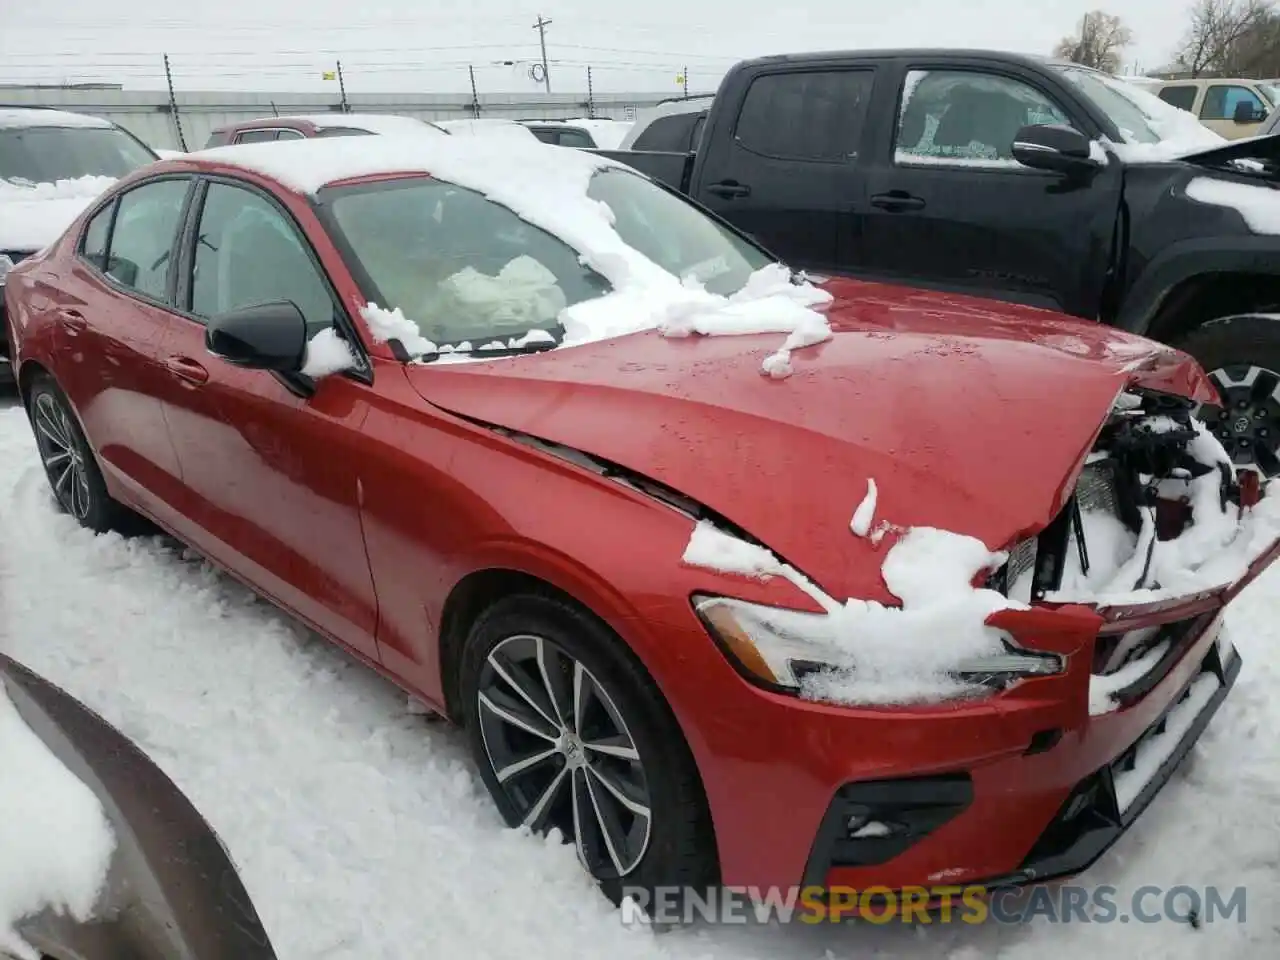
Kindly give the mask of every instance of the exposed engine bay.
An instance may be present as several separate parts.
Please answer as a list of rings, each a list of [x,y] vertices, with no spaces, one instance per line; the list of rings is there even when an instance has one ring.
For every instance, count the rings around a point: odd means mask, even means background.
[[[1258,474],[1246,470],[1238,474],[1222,445],[1194,418],[1195,402],[1181,397],[1138,388],[1121,393],[1100,433],[1065,506],[1039,536],[1022,541],[1011,550],[1007,564],[993,577],[990,586],[1019,601],[1082,602],[1146,591],[1193,590],[1198,573],[1214,563],[1219,553],[1240,537],[1242,513],[1258,503],[1262,495]]]

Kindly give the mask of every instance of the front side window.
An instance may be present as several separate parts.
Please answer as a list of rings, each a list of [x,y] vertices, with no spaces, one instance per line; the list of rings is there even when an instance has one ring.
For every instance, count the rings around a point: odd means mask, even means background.
[[[558,144],[566,147],[590,149],[596,146],[592,138],[584,131],[574,128],[565,128],[559,131]]]
[[[332,191],[331,210],[334,225],[371,287],[364,291],[369,300],[389,309],[398,308],[418,325],[421,335],[438,344],[504,342],[540,328],[558,338],[563,332],[559,318],[565,308],[609,293],[609,282],[581,263],[577,252],[566,243],[474,191],[441,181],[423,178],[380,184],[345,187]],[[620,238],[674,276],[699,280],[713,293],[727,295],[740,290],[752,273],[770,262],[770,258],[680,198],[629,171],[612,169],[595,173],[587,193],[611,208]]]
[[[210,184],[200,213],[190,289],[190,313],[205,319],[240,308],[281,300],[293,302],[305,316],[309,335],[333,324],[334,304],[327,285],[294,226],[278,208],[255,191],[220,183]]]
[[[282,140],[302,139],[304,138],[302,133],[293,129],[283,129],[277,132],[277,140]]]
[[[1200,113],[1200,119],[1212,121],[1219,120],[1233,120],[1240,104],[1248,104],[1249,114],[1257,120],[1263,119],[1267,111],[1261,99],[1249,88],[1236,85],[1215,84],[1208,87]]]
[[[780,159],[835,162],[848,159],[855,154],[861,133],[861,123],[872,88],[874,73],[868,70],[788,72],[758,76],[750,84],[735,125],[735,137],[744,149],[760,155]]]
[[[252,129],[241,132],[236,139],[237,144],[275,141],[278,131],[274,129]]]
[[[108,276],[120,284],[155,300],[166,300],[173,245],[189,186],[189,179],[179,178],[152,182],[131,189],[119,198],[117,212],[108,247]]]
[[[1039,91],[1024,82],[1004,76],[976,71],[933,71],[913,70],[908,73],[900,103],[895,158],[898,164],[945,164],[961,166],[997,166],[1019,168],[1011,150],[1019,130],[1027,125],[1070,124],[1064,112]]]
[[[157,159],[148,149],[123,130],[113,127],[69,127],[30,126],[0,128],[0,178],[31,183],[48,183],[91,176],[118,179]]]

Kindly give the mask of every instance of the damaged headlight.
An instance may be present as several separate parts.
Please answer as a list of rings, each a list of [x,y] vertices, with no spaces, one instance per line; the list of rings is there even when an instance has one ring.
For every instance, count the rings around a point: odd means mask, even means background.
[[[724,651],[754,679],[789,692],[799,692],[805,676],[832,671],[858,671],[857,652],[846,638],[838,636],[835,623],[828,614],[803,612],[720,597],[698,596],[693,599],[697,614]],[[1018,646],[1010,635],[1003,634],[1004,652],[973,658],[953,664],[940,672],[963,685],[1002,689],[1019,679],[1063,673],[1066,660],[1057,654],[1026,650]]]

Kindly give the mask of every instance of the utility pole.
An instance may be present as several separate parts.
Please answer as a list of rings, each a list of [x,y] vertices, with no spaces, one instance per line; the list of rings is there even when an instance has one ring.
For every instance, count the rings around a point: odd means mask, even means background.
[[[469,65],[468,69],[469,71],[470,84],[472,97],[472,107],[473,117],[478,119],[480,115],[480,108],[474,72],[474,67]]]
[[[537,21],[532,27],[538,30],[540,37],[541,56],[542,60],[544,88],[547,93],[551,92],[545,36],[545,28],[553,22],[547,18],[545,21],[540,13]]]
[[[343,113],[349,113],[350,109],[347,98],[343,73],[340,60],[336,62],[336,68],[337,78],[340,86],[341,108]]]
[[[169,109],[181,148],[185,153],[188,149],[183,132],[174,87],[168,55],[164,53],[163,61],[168,90],[169,102]]]

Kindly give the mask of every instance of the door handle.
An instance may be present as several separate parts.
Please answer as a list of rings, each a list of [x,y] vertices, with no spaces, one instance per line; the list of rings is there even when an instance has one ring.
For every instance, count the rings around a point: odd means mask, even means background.
[[[180,379],[193,384],[204,384],[210,378],[207,369],[201,364],[190,358],[181,356],[168,357],[164,362],[165,368],[175,376]]]
[[[707,191],[723,198],[747,197],[752,192],[750,187],[732,180],[727,180],[707,185]]]
[[[923,209],[926,205],[924,199],[901,191],[894,190],[884,194],[873,195],[870,199],[871,205],[880,209],[892,212]]]
[[[69,308],[60,308],[58,312],[63,324],[69,331],[77,333],[85,331],[88,325],[86,319],[82,313],[77,310]]]

